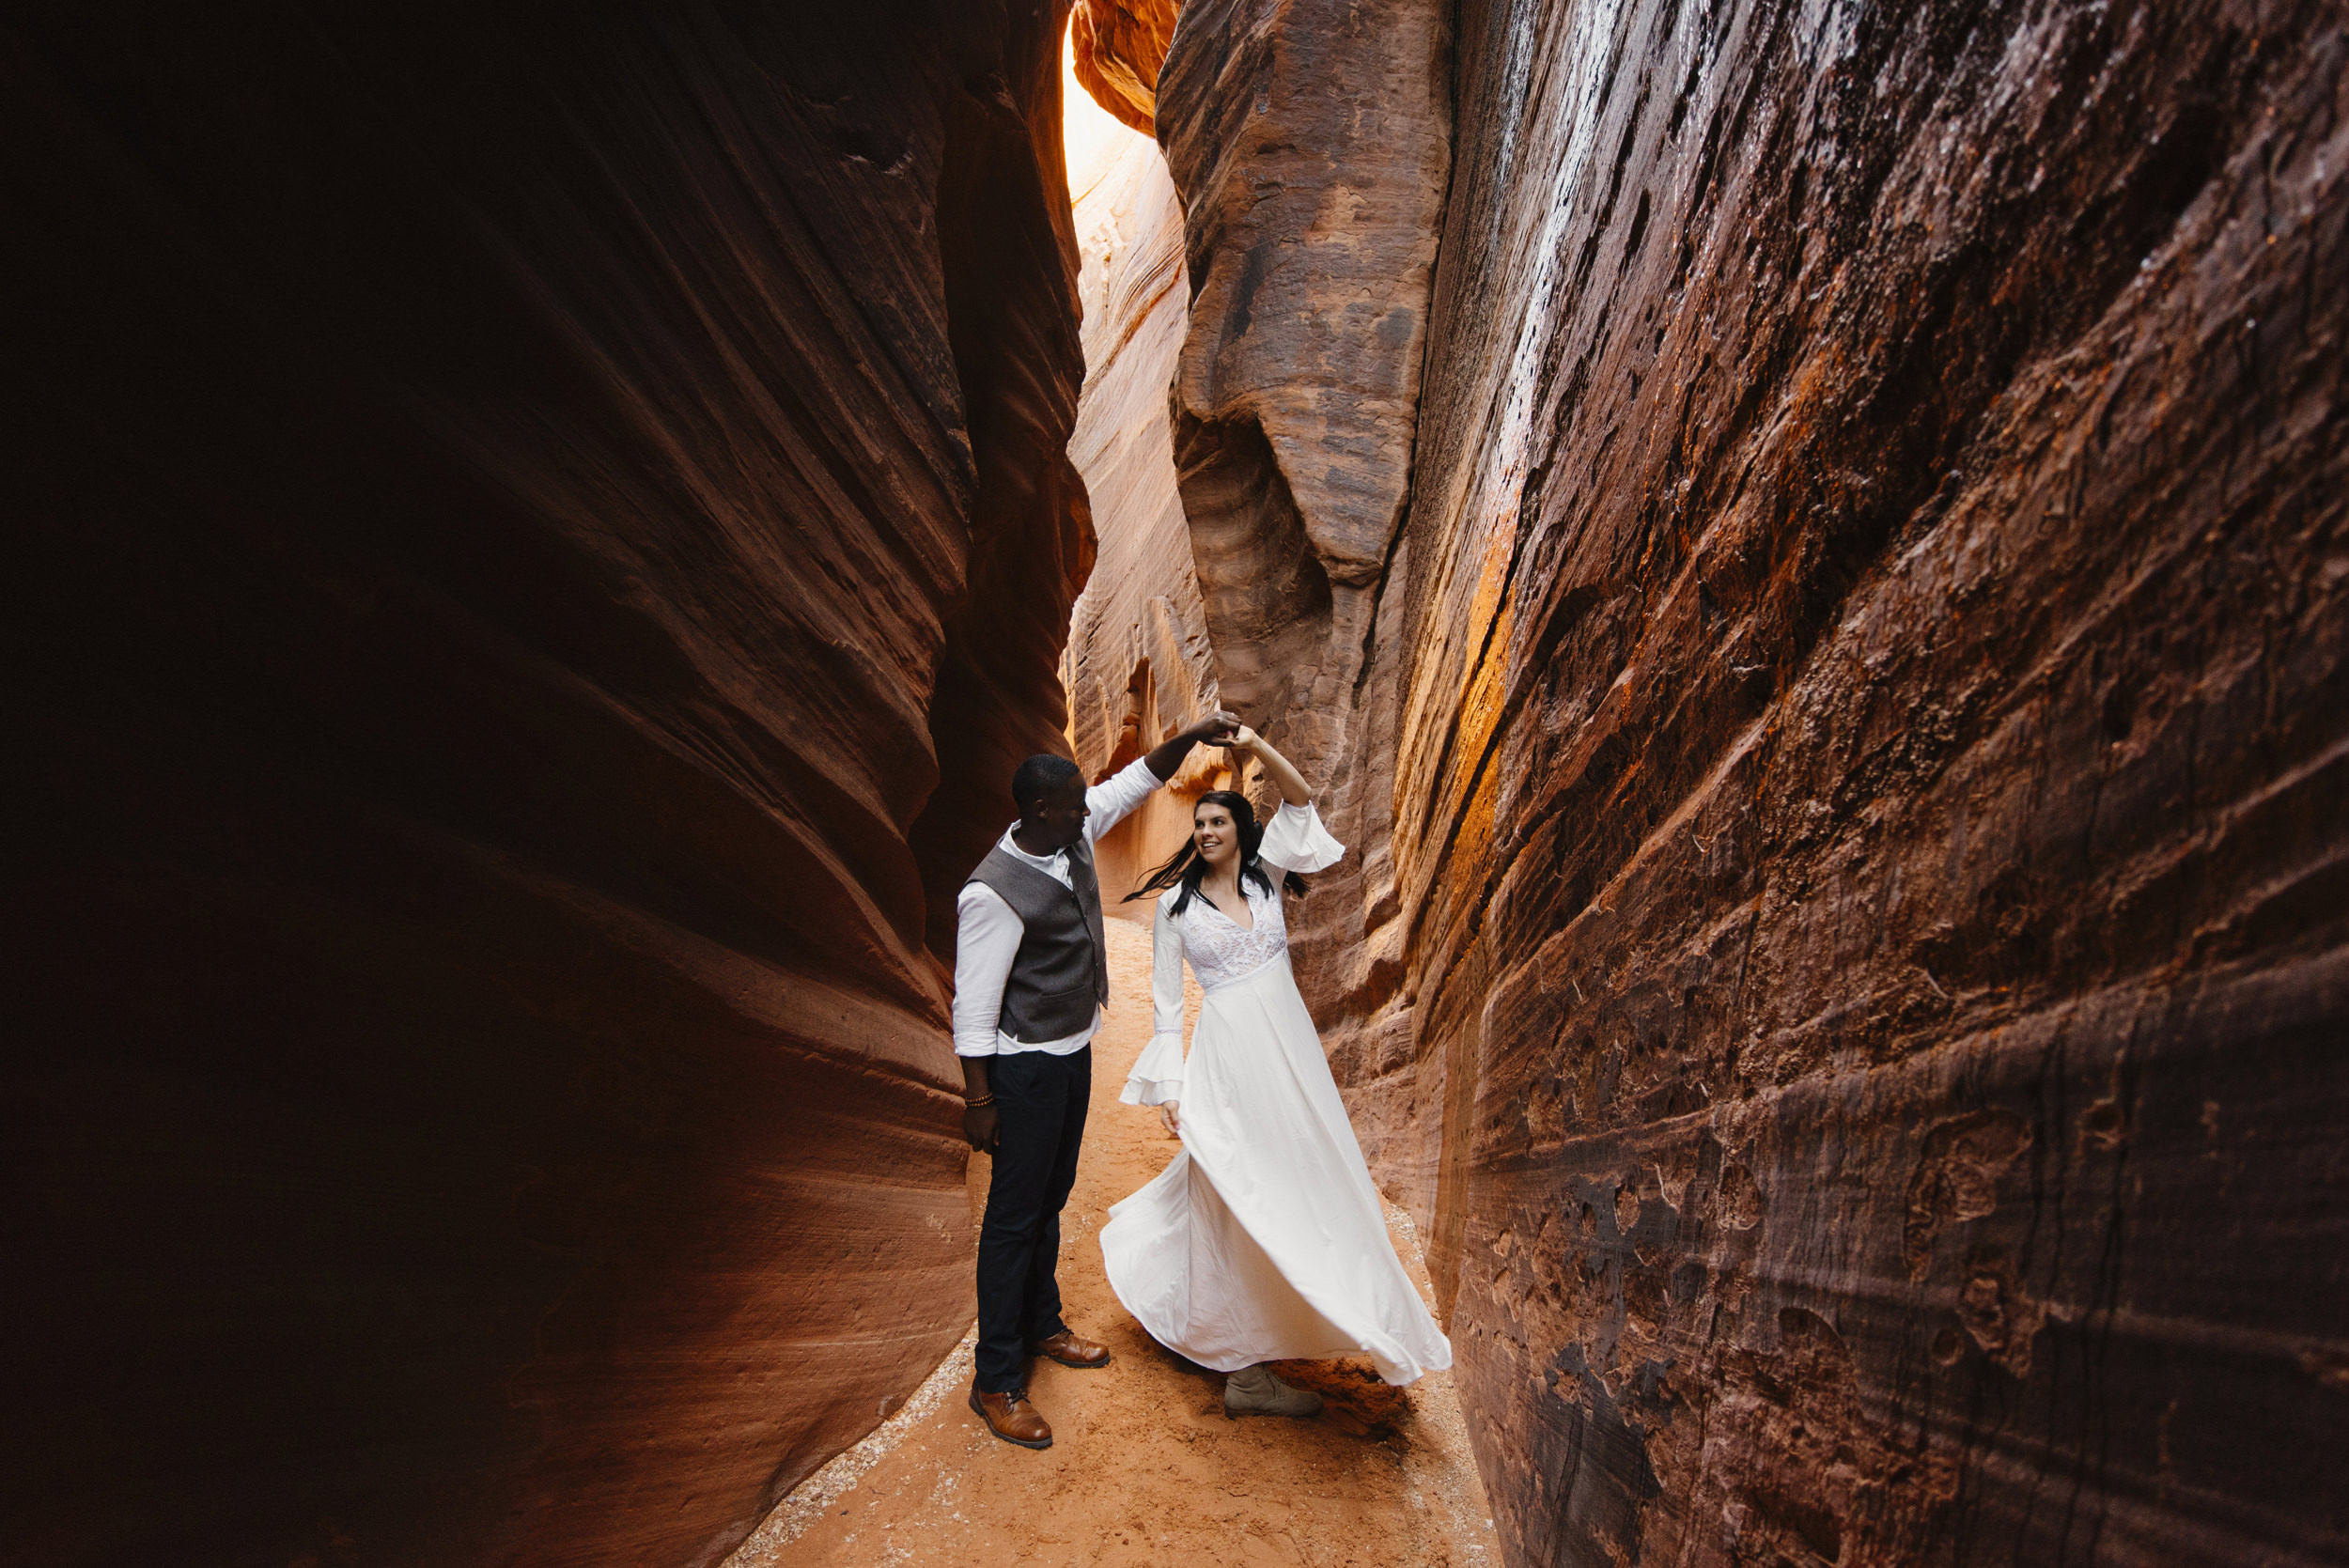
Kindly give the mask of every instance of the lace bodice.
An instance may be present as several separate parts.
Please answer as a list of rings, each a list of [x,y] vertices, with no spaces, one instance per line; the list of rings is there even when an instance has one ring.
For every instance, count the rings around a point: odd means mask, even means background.
[[[1284,908],[1278,892],[1268,895],[1252,885],[1245,889],[1253,924],[1252,929],[1245,929],[1202,895],[1195,895],[1177,922],[1182,933],[1184,955],[1203,990],[1210,992],[1250,974],[1286,950]],[[1277,878],[1281,874],[1277,869],[1268,868],[1268,874]]]
[[[1325,831],[1313,806],[1282,805],[1266,828],[1258,854],[1275,888],[1270,893],[1243,883],[1253,924],[1246,930],[1202,896],[1194,896],[1181,917],[1171,913],[1178,893],[1171,890],[1159,898],[1154,925],[1153,1039],[1132,1069],[1121,1098],[1128,1103],[1161,1104],[1180,1096],[1184,1056],[1181,1032],[1183,1009],[1182,965],[1187,962],[1207,994],[1252,975],[1286,952],[1285,916],[1278,885],[1283,872],[1315,873],[1337,862],[1344,847]]]

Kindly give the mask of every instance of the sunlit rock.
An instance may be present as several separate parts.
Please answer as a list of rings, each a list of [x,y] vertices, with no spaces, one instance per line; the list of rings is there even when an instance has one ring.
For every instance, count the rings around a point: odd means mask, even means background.
[[[1157,81],[1174,26],[1180,0],[1076,0],[1070,25],[1076,79],[1098,104],[1128,128],[1146,136],[1153,134]]]
[[[1167,393],[1187,324],[1182,215],[1158,144],[1114,122],[1079,90],[1067,97],[1066,139],[1079,248],[1087,373],[1068,452],[1088,488],[1098,558],[1072,613],[1064,670],[1074,753],[1089,778],[1103,778],[1214,705],[1217,696],[1204,614],[1173,458]],[[1229,782],[1224,752],[1195,750],[1178,777],[1102,839],[1097,849],[1108,912],[1146,922],[1154,906],[1118,900],[1183,844],[1196,794]]]

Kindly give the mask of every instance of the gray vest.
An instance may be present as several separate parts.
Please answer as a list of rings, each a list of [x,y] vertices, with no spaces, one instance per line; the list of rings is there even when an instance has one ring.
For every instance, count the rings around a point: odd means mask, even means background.
[[[1060,1040],[1081,1033],[1092,1025],[1096,1006],[1108,1001],[1106,946],[1097,879],[1089,846],[1081,840],[1066,851],[1073,890],[997,846],[969,877],[997,893],[1021,919],[1025,930],[1004,989],[998,1026],[1000,1032],[1026,1044]]]

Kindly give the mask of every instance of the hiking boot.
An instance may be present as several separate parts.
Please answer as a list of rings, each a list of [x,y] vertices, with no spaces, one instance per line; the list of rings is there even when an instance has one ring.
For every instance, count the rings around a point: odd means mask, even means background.
[[[1273,1374],[1268,1365],[1259,1364],[1229,1374],[1224,1388],[1223,1398],[1226,1416],[1263,1415],[1311,1417],[1322,1410],[1323,1396],[1311,1390],[1291,1387]]]

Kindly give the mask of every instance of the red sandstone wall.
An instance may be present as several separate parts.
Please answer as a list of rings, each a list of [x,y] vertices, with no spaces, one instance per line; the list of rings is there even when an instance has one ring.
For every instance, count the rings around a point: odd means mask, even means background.
[[[2343,1417],[2340,1128],[2349,1112],[2343,759],[2349,755],[2343,343],[2349,40],[2337,8],[1951,4],[1884,10],[1657,5],[1468,6],[1460,37],[1461,135],[1443,241],[1408,533],[1413,617],[1395,795],[1414,1049],[1370,1091],[1438,1159],[1434,1248],[1480,1450],[1512,1561],[2312,1563],[2349,1556],[2334,1440]]]
[[[1159,126],[1186,214],[1191,318],[1173,392],[1175,456],[1222,699],[1299,764],[1348,855],[1289,910],[1301,984],[1348,1082],[1371,1076],[1355,1063],[1408,1052],[1410,1031],[1402,998],[1404,929],[1389,841],[1400,682],[1413,433],[1452,127],[1448,9],[1409,0],[1192,0],[1183,10],[1159,82]],[[1408,1170],[1422,1143],[1376,1115],[1357,1120],[1382,1180],[1426,1214],[1433,1169]]]
[[[1086,91],[1103,109],[1143,136],[1153,134],[1157,81],[1174,28],[1181,0],[1076,0],[1071,18],[1075,74]]]
[[[1395,370],[1359,337],[1308,335],[1356,287],[1378,307],[1417,297],[1422,253],[1378,180],[1438,134],[1392,120],[1385,161],[1353,157],[1359,105],[1445,8],[1377,8],[1377,29],[1303,23],[1309,7],[1195,3],[1183,12],[1157,106],[1187,210],[1196,299],[1176,416],[1184,489],[1225,697],[1271,727],[1312,710],[1344,722],[1318,771],[1372,850],[1355,937],[1320,898],[1300,967],[1380,1178],[1426,1215],[1480,1456],[1513,1563],[2308,1562],[2349,1557],[2333,1455],[2349,1351],[2338,1308],[2349,997],[2341,764],[2349,750],[2343,470],[2345,39],[2337,8],[1957,4],[1901,8],[1469,3],[1422,85],[1457,87],[1457,127],[1422,375],[1387,426],[1318,394],[1332,364]],[[1280,270],[1343,240],[1353,275]]]
[[[9,567],[5,613],[11,790],[5,923],[12,1065],[1,1134],[10,1206],[6,1555],[30,1563],[708,1562],[930,1369],[968,1319],[969,1245],[934,905],[1005,815],[1003,759],[1056,743],[1060,636],[1091,548],[1078,485],[1063,458],[1081,370],[1058,138],[1060,8],[1048,3],[886,20],[878,8],[708,6],[450,13],[94,8],[11,19],[6,45]]]
[[[1108,117],[1081,89],[1069,97],[1066,135],[1075,225],[1081,260],[1080,287],[1087,370],[1068,454],[1084,479],[1098,541],[1098,559],[1072,610],[1063,667],[1073,753],[1090,779],[1098,780],[1153,747],[1218,701],[1212,656],[1173,454],[1168,392],[1188,324],[1182,212],[1158,144]],[[1153,905],[1118,900],[1178,848],[1190,831],[1190,805],[1200,792],[1228,782],[1224,752],[1200,749],[1170,785],[1103,838],[1097,851],[1108,912],[1147,923]]]

